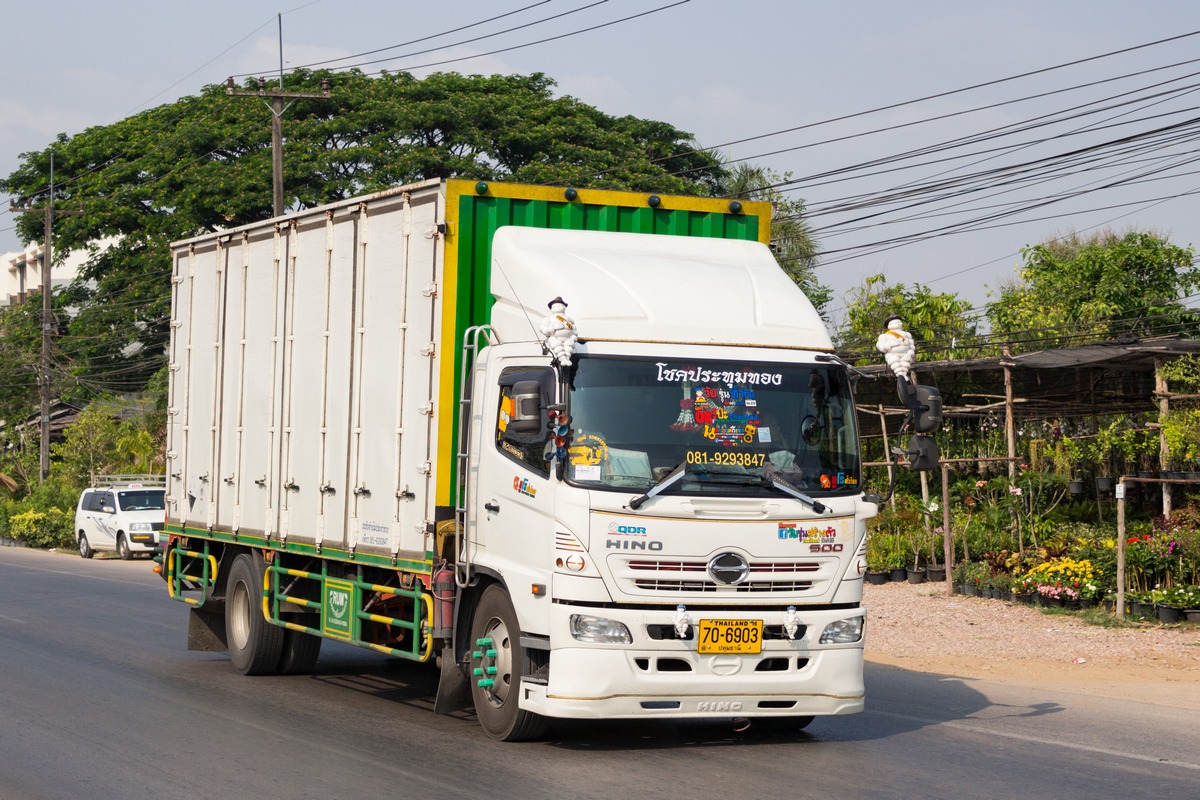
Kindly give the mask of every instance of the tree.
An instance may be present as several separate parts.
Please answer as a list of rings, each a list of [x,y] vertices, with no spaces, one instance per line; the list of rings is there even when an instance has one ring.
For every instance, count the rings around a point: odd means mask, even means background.
[[[26,302],[0,308],[0,400],[0,415],[10,439],[19,424],[36,411],[39,397],[38,381],[41,359],[41,302]]]
[[[781,267],[803,291],[823,317],[825,307],[833,297],[832,288],[819,282],[815,271],[818,255],[818,249],[807,221],[804,216],[804,200],[787,198],[775,186],[790,178],[790,173],[781,176],[772,170],[742,162],[736,165],[728,174],[727,182],[720,189],[721,194],[732,198],[772,202],[773,209],[770,244]]]
[[[76,212],[59,216],[55,229],[56,253],[82,250],[109,236],[119,240],[111,249],[94,252],[61,302],[77,309],[62,347],[79,380],[96,391],[129,391],[142,387],[162,364],[169,331],[170,241],[271,217],[272,197],[269,113],[257,99],[227,96],[223,86],[206,86],[201,93],[71,137],[63,134],[46,150],[23,154],[21,166],[0,184],[24,206],[45,204],[53,152],[56,207]],[[333,84],[329,99],[298,99],[285,116],[285,189],[289,207],[309,207],[367,192],[430,178],[456,177],[711,195],[724,183],[718,158],[698,148],[690,135],[664,122],[609,116],[572,97],[552,97],[553,81],[543,75],[489,77],[436,74],[420,80],[405,72],[372,78],[358,72],[337,73],[298,71],[285,78],[288,89],[316,91],[323,79]],[[27,242],[41,237],[41,214],[27,214],[17,224]]]
[[[80,488],[96,484],[96,476],[113,469],[120,459],[117,445],[121,424],[104,409],[94,405],[82,412],[76,421],[65,430],[63,442],[52,444],[52,451],[57,460],[54,473],[68,484]]]
[[[893,315],[900,317],[918,344],[918,358],[956,358],[975,336],[975,325],[967,318],[972,306],[952,293],[935,293],[925,285],[915,284],[910,288],[903,284],[889,284],[883,273],[866,278],[862,285],[851,292],[847,306],[845,327],[837,333],[838,348],[852,357],[870,362],[881,358],[875,350],[876,339],[886,328],[887,319]]]
[[[1108,229],[1085,239],[1075,234],[1023,249],[1023,264],[1019,271],[1020,280],[1002,288],[999,299],[990,305],[988,315],[993,331],[1015,341],[1013,350],[1072,345],[1099,339],[1152,335],[1163,332],[1200,332],[1200,315],[1184,307],[1181,299],[1200,285],[1200,271],[1193,262],[1193,249],[1174,246],[1156,234],[1133,231],[1120,235]]]

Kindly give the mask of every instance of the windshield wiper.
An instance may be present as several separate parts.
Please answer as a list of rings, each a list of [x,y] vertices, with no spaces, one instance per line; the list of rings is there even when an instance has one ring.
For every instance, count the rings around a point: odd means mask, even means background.
[[[808,505],[816,513],[821,514],[830,510],[827,506],[802,492],[791,483],[777,476],[769,477],[765,475],[760,480],[762,485],[775,488],[795,498]]]
[[[777,476],[768,477],[750,474],[694,469],[694,474],[701,476],[708,482],[738,485],[759,486],[774,488],[799,500],[809,506],[815,513],[822,514],[830,510],[826,505],[802,492],[791,483]],[[664,491],[672,485],[682,479],[688,471],[686,461],[680,463],[677,467],[664,477],[644,494],[634,498],[628,504],[629,508],[637,510],[650,498]]]
[[[682,479],[687,470],[687,464],[686,460],[678,465],[643,494],[630,500],[629,504],[629,508],[636,510],[640,508],[647,500],[665,490],[675,483]]]

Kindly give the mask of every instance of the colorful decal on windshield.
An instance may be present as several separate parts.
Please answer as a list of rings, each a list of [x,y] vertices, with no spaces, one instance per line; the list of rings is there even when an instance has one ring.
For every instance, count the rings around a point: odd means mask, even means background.
[[[820,474],[819,481],[822,488],[828,489],[845,486],[854,486],[858,485],[858,479],[843,472],[839,472],[835,474]]]
[[[575,437],[568,449],[570,463],[574,466],[597,466],[608,459],[608,448],[605,440],[594,434],[584,434]]]
[[[683,382],[700,383],[722,383],[729,386],[746,384],[755,385],[768,385],[781,386],[783,377],[782,373],[774,373],[745,370],[721,370],[698,367],[680,368],[669,368],[666,363],[657,362],[657,381],[670,383]]]
[[[725,446],[736,446],[760,441],[760,419],[754,390],[745,388],[707,385],[697,386],[686,380],[682,382],[683,398],[680,402],[680,414],[670,428],[680,432],[699,432],[715,444]],[[664,365],[659,364],[660,377]],[[770,435],[769,430],[766,435],[769,442]]]

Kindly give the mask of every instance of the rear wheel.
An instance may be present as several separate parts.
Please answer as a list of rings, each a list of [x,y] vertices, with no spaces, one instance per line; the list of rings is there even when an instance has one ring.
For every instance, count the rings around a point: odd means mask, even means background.
[[[519,642],[520,630],[512,603],[502,586],[493,585],[485,589],[475,613],[471,628],[472,667],[481,669],[482,675],[472,675],[472,695],[479,722],[489,736],[502,741],[517,741],[537,738],[544,731],[545,719],[541,716],[519,708],[521,678],[533,671],[533,664]]]
[[[82,530],[78,532],[78,551],[81,557],[85,559],[90,559],[95,554],[89,543],[85,533]]]
[[[304,632],[285,628],[283,635],[282,650],[277,672],[283,675],[290,675],[311,674],[319,656],[322,642],[321,638]]]
[[[274,673],[280,662],[283,640],[283,629],[267,621],[262,611],[263,573],[250,554],[242,554],[235,558],[229,573],[225,609],[228,652],[235,670],[242,674],[257,675]]]
[[[132,552],[125,535],[123,532],[118,532],[116,544],[116,550],[121,560],[130,560],[132,557]]]

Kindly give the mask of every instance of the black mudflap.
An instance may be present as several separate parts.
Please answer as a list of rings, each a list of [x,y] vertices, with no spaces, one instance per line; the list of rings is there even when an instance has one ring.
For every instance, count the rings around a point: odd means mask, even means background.
[[[188,650],[197,651],[222,652],[227,651],[227,643],[223,603],[209,601],[204,607],[191,609],[189,615]]]
[[[452,647],[448,646],[442,650],[440,658],[440,675],[433,713],[441,715],[456,712],[471,707],[473,702],[470,683],[466,674],[456,661]]]

